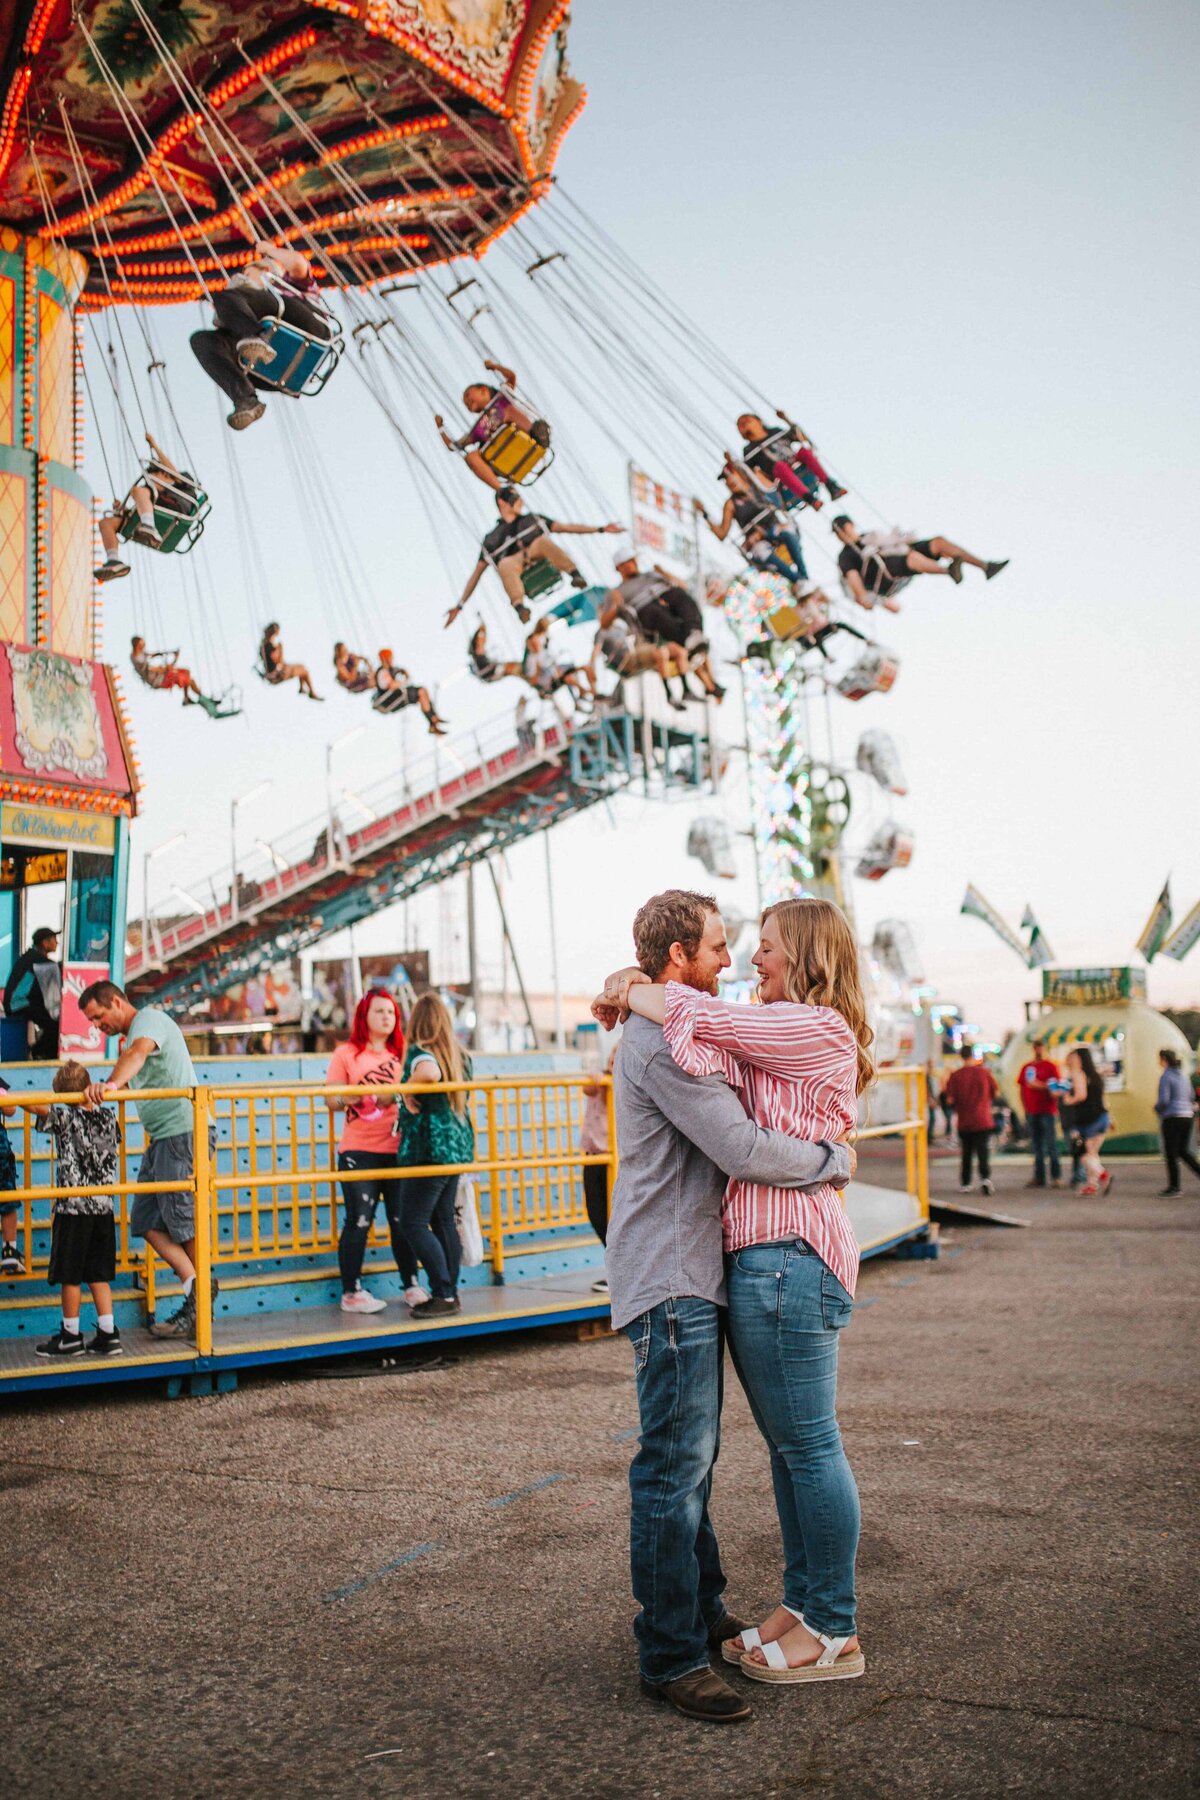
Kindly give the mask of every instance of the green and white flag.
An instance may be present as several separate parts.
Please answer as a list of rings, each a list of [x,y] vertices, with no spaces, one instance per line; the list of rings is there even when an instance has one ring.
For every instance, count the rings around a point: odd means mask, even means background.
[[[1162,947],[1170,932],[1173,919],[1168,876],[1136,943],[1136,948],[1144,957],[1148,964]]]
[[[1018,955],[1027,966],[1032,966],[1025,946],[1017,932],[1010,927],[973,884],[968,884],[960,910],[961,913],[979,918],[989,925],[1000,939]]]
[[[1161,954],[1180,963],[1200,939],[1200,901],[1197,901],[1181,923],[1161,946]]]
[[[1031,968],[1051,965],[1054,960],[1054,954],[1043,931],[1032,910],[1031,906],[1027,904],[1021,922],[1021,930],[1031,933],[1028,948],[1027,959]]]

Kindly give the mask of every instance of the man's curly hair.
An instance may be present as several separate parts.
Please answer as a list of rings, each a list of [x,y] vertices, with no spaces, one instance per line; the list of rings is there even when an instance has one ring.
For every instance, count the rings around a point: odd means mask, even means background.
[[[672,889],[651,897],[637,912],[632,926],[637,962],[645,974],[655,980],[667,965],[672,944],[678,942],[687,959],[693,959],[698,953],[707,917],[719,910],[716,897],[686,890]]]

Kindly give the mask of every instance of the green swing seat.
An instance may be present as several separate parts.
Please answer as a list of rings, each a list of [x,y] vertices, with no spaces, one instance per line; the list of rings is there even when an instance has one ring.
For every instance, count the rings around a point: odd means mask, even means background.
[[[162,542],[152,547],[165,554],[189,552],[200,538],[211,507],[207,494],[197,487],[193,496],[185,497],[177,488],[165,495],[157,491],[157,485],[152,487],[154,523]],[[140,524],[131,490],[124,503],[118,535],[124,542],[133,540]],[[165,484],[170,478],[169,472],[149,463],[141,476],[141,484]]]
[[[522,572],[521,581],[526,597],[531,600],[536,600],[558,588],[563,579],[562,572],[546,559],[539,559],[529,564]]]

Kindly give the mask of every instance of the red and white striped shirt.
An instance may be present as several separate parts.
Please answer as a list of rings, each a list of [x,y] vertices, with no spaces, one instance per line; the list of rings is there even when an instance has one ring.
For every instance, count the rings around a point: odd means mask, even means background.
[[[721,1074],[738,1091],[747,1113],[760,1125],[809,1141],[837,1138],[854,1129],[858,1119],[856,1041],[846,1021],[833,1009],[783,1002],[760,1006],[727,1003],[671,982],[666,987],[665,1039],[676,1064],[693,1075]],[[829,1184],[812,1191],[778,1188],[732,1178],[722,1204],[724,1246],[727,1253],[751,1244],[802,1238],[853,1296],[859,1264],[858,1246],[838,1190]]]

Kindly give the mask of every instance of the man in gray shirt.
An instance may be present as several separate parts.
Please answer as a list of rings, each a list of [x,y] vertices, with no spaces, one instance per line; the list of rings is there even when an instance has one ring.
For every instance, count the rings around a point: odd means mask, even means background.
[[[813,1188],[850,1179],[853,1153],[846,1145],[804,1142],[757,1126],[721,1077],[693,1078],[674,1064],[659,1025],[629,1016],[615,1062],[614,1081],[619,1160],[606,1252],[613,1326],[626,1332],[634,1346],[642,1442],[630,1470],[632,1582],[642,1610],[635,1623],[643,1688],[692,1717],[727,1723],[750,1716],[750,1708],[709,1665],[709,1652],[742,1627],[723,1607],[725,1580],[708,1511],[722,1400],[724,1272],[720,1213],[728,1174],[782,1187]],[[658,984],[674,980],[709,994],[730,961],[723,923],[714,898],[671,889],[645,903],[633,922],[638,965]],[[592,1011],[610,1029],[616,1009],[599,999]]]

